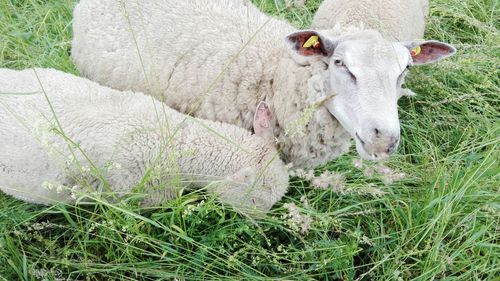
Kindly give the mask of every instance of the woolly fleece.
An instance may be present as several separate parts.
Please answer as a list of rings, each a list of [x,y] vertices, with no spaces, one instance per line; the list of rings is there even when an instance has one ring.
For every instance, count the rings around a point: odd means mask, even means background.
[[[156,97],[180,112],[206,119],[221,121],[251,129],[256,105],[263,100],[269,104],[275,116],[275,134],[279,140],[278,147],[285,162],[292,162],[297,167],[312,167],[323,164],[348,151],[351,137],[325,107],[321,106],[305,118],[303,112],[325,97],[324,86],[326,67],[321,61],[305,65],[298,64],[290,53],[290,48],[283,39],[296,28],[287,23],[265,15],[250,4],[242,5],[242,1],[221,0],[217,1],[193,0],[187,1],[157,0],[145,1],[83,0],[74,8],[72,58],[83,75],[102,84],[116,89],[141,91]]]
[[[211,183],[207,189],[238,209],[266,211],[285,194],[288,184],[288,173],[282,161],[276,157],[277,152],[272,142],[237,126],[193,118],[179,113],[152,98],[141,93],[122,92],[101,86],[91,81],[50,69],[32,69],[21,71],[0,69],[0,174],[0,190],[17,198],[30,202],[49,204],[55,201],[73,203],[76,198],[74,193],[89,191],[81,189],[90,185],[93,191],[105,191],[109,188],[120,196],[133,191],[133,186],[143,186],[146,194],[144,204],[155,205],[175,196],[175,187],[188,185],[199,188]],[[149,181],[141,184],[146,173],[150,173]]]

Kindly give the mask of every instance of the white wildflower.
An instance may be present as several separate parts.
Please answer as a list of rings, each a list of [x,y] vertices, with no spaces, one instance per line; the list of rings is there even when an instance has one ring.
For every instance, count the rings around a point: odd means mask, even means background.
[[[498,209],[497,209],[490,205],[482,205],[480,209],[485,212],[491,215],[497,216],[500,215]]]
[[[314,174],[314,170],[310,170],[305,174],[304,179],[305,179],[309,181],[313,179],[315,175]]]
[[[43,222],[39,223],[34,223],[31,225],[27,227],[28,232],[29,231],[34,231],[32,230],[37,231],[42,230],[46,228],[47,222]]]
[[[369,167],[366,167],[363,172],[366,177],[373,177],[374,173],[375,172],[373,168]]]
[[[96,223],[92,223],[87,231],[89,233],[93,233],[97,227],[98,225]]]
[[[306,234],[308,231],[310,227],[313,220],[310,216],[304,214],[300,214],[298,207],[293,203],[285,203],[284,206],[288,211],[288,213],[283,217],[288,220],[287,221],[292,230],[298,231],[302,234]]]
[[[379,174],[380,175],[383,182],[387,185],[391,184],[396,181],[400,181],[406,177],[406,174],[400,172],[396,172],[392,169],[381,163],[374,167],[376,168],[370,167],[365,167],[363,172],[365,176],[370,178],[374,176],[375,172]]]
[[[396,181],[399,181],[405,178],[406,176],[406,174],[402,173],[393,173],[385,175],[384,175],[382,179],[384,183],[384,184],[389,185]]]
[[[63,278],[62,277],[62,271],[59,269],[55,269],[53,268],[49,270],[47,269],[42,269],[30,268],[30,272],[33,277],[37,280],[56,280],[54,281],[67,280]]]
[[[252,258],[252,264],[253,266],[257,266],[258,265],[260,261],[260,257],[258,256],[256,256]]]
[[[361,159],[354,159],[353,162],[353,166],[357,169],[362,169],[363,165],[363,160]]]
[[[64,228],[65,226],[57,224],[52,223],[48,221],[44,221],[39,223],[34,223],[30,225],[27,226],[27,230],[30,231],[38,231],[50,228]]]
[[[300,202],[302,202],[304,206],[304,208],[307,208],[305,209],[309,208],[309,203],[306,196],[304,194],[302,197],[301,195]]]
[[[391,184],[396,181],[400,181],[406,177],[406,174],[399,172],[399,173],[381,163],[375,168],[377,172],[382,175],[382,181],[387,185]]]
[[[278,244],[277,251],[280,252],[284,252],[284,248],[282,244],[280,244],[279,246]]]
[[[188,217],[192,215],[194,210],[196,209],[196,206],[191,204],[189,205],[187,205],[183,212],[182,216],[185,218],[186,217]]]
[[[396,270],[393,272],[393,276],[394,280],[402,280],[401,275],[401,271],[397,270]]]
[[[196,205],[196,209],[198,209],[202,207],[205,203],[205,201],[203,200],[201,201]]]
[[[306,234],[309,230],[313,221],[311,217],[307,215],[302,215],[302,221],[300,225],[300,233],[302,234]]]
[[[372,185],[369,185],[361,189],[362,193],[368,194],[374,196],[374,197],[378,197],[382,196],[386,194],[386,192]]]
[[[307,172],[304,170],[299,168],[292,172],[290,172],[290,175],[302,178],[308,181],[311,181],[314,177],[314,170],[308,170]]]
[[[332,173],[330,176],[330,185],[333,191],[337,193],[341,193],[344,190],[345,186],[345,178],[342,174],[338,173]]]
[[[370,238],[364,235],[361,238],[361,243],[371,246],[373,246],[373,243]]]
[[[31,272],[32,275],[38,280],[46,279],[49,275],[50,271],[45,269],[32,269]]]
[[[329,186],[329,176],[324,173],[319,176],[312,179],[311,184],[313,186],[319,189],[327,189]]]
[[[381,163],[377,165],[376,170],[379,173],[383,175],[388,175],[393,173],[393,170],[390,168]]]
[[[334,172],[326,171],[325,170],[322,174],[317,177],[314,177],[311,182],[311,185],[319,189],[324,189],[331,188],[334,192],[339,193],[343,191],[345,187],[345,178],[342,174]]]

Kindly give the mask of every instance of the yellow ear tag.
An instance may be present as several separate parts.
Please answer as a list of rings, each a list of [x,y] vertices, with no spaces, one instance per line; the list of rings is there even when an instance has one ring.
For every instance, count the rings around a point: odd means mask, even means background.
[[[421,53],[421,47],[419,46],[417,46],[410,51],[412,52],[410,52],[412,57],[414,57]]]
[[[304,43],[303,47],[306,48],[315,47],[315,48],[320,44],[318,36],[314,35],[313,35]]]

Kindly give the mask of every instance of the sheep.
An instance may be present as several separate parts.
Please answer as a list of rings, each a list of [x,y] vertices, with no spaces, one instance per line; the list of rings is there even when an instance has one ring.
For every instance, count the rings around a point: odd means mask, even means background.
[[[184,115],[141,93],[122,92],[101,86],[92,81],[51,69],[31,69],[20,71],[0,69],[0,184],[0,190],[21,200],[40,204],[65,203],[76,203],[76,195],[86,191],[83,187],[90,186],[92,192],[112,190],[118,198],[133,191],[134,186],[143,185],[145,194],[143,201],[144,206],[157,205],[177,195],[176,181],[187,181],[186,185],[196,188],[204,187],[237,210],[252,216],[263,214],[286,193],[288,184],[287,168],[277,155],[272,132],[272,115],[264,101],[257,106],[255,118],[255,135],[240,127],[223,123],[197,119]]]
[[[379,31],[390,40],[406,41],[423,38],[425,27],[425,19],[429,12],[429,5],[428,0],[386,0],[382,1],[366,0],[324,0],[315,14],[311,27],[317,29],[329,29],[333,27],[337,24],[344,26],[348,26],[352,25],[357,26],[362,25],[366,28],[375,29]]]
[[[253,6],[241,5],[241,1],[221,0],[212,1],[196,0],[184,1],[162,0],[141,1],[125,0],[81,0],[74,10],[72,52],[72,59],[83,76],[113,88],[140,91],[156,97],[178,111],[201,118],[220,121],[251,129],[254,109],[259,101],[266,100],[275,115],[275,133],[282,159],[298,168],[319,166],[347,152],[354,137],[358,154],[366,160],[383,160],[395,152],[399,142],[399,125],[397,101],[405,92],[400,90],[409,66],[436,62],[455,53],[454,46],[435,41],[392,42],[382,37],[379,32],[371,30],[348,32],[341,28],[321,31],[309,30],[298,31],[287,22],[266,15]]]

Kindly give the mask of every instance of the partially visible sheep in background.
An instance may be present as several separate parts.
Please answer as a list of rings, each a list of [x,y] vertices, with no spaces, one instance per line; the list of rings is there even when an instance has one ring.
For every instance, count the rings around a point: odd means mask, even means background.
[[[229,123],[251,129],[255,105],[262,100],[267,101],[274,112],[279,149],[285,162],[293,162],[295,167],[314,167],[332,160],[348,151],[351,138],[355,139],[357,152],[365,159],[380,160],[388,158],[398,148],[400,133],[397,101],[402,96],[401,85],[410,66],[435,62],[454,54],[455,48],[447,44],[435,41],[397,42],[383,38],[377,31],[348,32],[340,30],[298,31],[287,22],[270,17],[259,11],[252,5],[242,5],[242,0],[192,0],[188,1],[160,0],[139,1],[127,0],[81,0],[74,10],[73,29],[72,58],[82,75],[112,88],[141,91],[157,97],[176,110],[201,118]]]
[[[133,186],[142,185],[146,196],[143,203],[147,205],[156,205],[176,195],[175,185],[176,181],[198,188],[205,187],[221,199],[244,213],[255,214],[266,211],[286,193],[288,184],[288,170],[277,156],[272,133],[272,114],[265,103],[259,103],[254,120],[255,135],[244,129],[233,125],[197,119],[181,114],[148,96],[139,93],[121,92],[101,86],[94,82],[50,69],[41,69],[18,71],[0,68],[0,190],[24,201],[45,204],[57,202],[73,203],[77,192],[113,191],[119,196],[132,192]]]
[[[428,0],[383,0],[379,1],[375,0],[324,0],[316,12],[311,26],[315,29],[329,29],[337,25],[344,26],[358,26],[362,25],[367,29],[373,29],[377,30],[385,37],[390,40],[401,41],[406,41],[424,38],[425,19],[429,12],[429,5]]]

